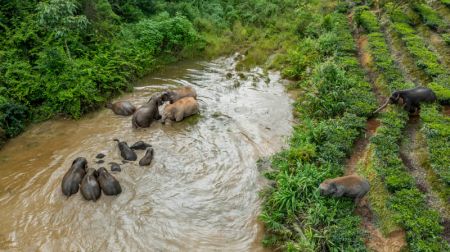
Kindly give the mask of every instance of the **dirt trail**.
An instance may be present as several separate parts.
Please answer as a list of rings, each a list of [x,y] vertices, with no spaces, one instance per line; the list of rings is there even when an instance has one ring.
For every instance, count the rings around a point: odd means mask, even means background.
[[[433,189],[429,182],[430,170],[425,168],[421,163],[420,157],[423,152],[427,153],[427,149],[418,139],[418,132],[420,128],[420,118],[417,116],[411,116],[409,120],[404,133],[405,135],[400,147],[400,157],[410,173],[414,178],[416,182],[416,187],[426,195],[427,204],[433,209],[437,211],[443,220],[445,229],[450,231],[450,209],[447,203],[443,201]],[[443,238],[450,242],[450,232],[443,232]]]
[[[435,52],[438,56],[439,61],[443,64],[448,68],[450,67],[450,49],[443,40],[441,36],[437,33],[432,30],[424,24],[421,24],[416,26],[416,30],[418,31],[418,35],[422,38],[431,50]]]
[[[366,196],[357,206],[355,211],[362,219],[362,227],[368,232],[368,236],[366,240],[366,245],[371,251],[388,252],[399,251],[406,246],[405,232],[402,230],[398,230],[390,233],[386,238],[376,226],[376,220]],[[356,167],[368,157],[370,139],[375,133],[380,124],[378,120],[374,118],[370,118],[367,122],[364,136],[357,140],[354,145],[352,155],[347,159],[345,175],[356,174]],[[376,96],[379,106],[387,99],[382,94],[378,87],[375,85],[378,74],[372,70],[372,57],[368,51],[368,41],[367,36],[360,34],[356,29],[353,35],[357,42],[358,56],[360,65],[363,67],[372,86],[372,90]],[[352,23],[351,16],[349,18],[350,23]]]
[[[382,28],[384,34],[391,54],[393,56],[395,63],[402,73],[406,81],[412,82],[417,85],[421,85],[430,82],[431,80],[424,71],[418,68],[415,62],[416,61],[409,53],[404,46],[400,40],[393,35],[393,31],[390,31],[385,24]],[[382,23],[387,24],[388,22],[384,20]],[[387,19],[385,16],[383,19]]]

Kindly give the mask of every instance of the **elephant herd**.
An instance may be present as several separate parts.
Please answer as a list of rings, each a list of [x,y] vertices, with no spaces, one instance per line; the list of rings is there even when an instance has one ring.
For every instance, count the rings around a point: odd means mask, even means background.
[[[178,122],[189,116],[199,113],[199,106],[197,100],[197,92],[191,87],[183,87],[174,90],[170,90],[154,94],[147,103],[136,109],[136,107],[127,101],[120,101],[113,104],[109,103],[105,106],[110,109],[117,115],[128,116],[132,115],[132,124],[133,128],[140,128],[149,127],[153,122],[161,119],[162,123]],[[85,157],[78,157],[73,162],[71,166],[64,176],[62,180],[61,186],[63,194],[68,197],[80,191],[83,197],[87,200],[91,200],[95,201],[101,196],[101,192],[106,195],[116,195],[121,193],[122,189],[118,180],[103,167],[98,169],[88,168],[88,163]],[[154,155],[154,151],[151,145],[142,141],[138,141],[130,147],[126,142],[115,139],[113,140],[117,142],[123,162],[136,161],[138,157],[134,150],[145,150],[146,152],[139,162],[140,166],[150,165]],[[121,171],[120,165],[111,161],[111,171]],[[96,156],[97,159],[102,159],[105,155],[101,153]],[[159,111],[160,106],[163,106],[162,116]],[[99,160],[95,163],[103,163],[103,160]]]
[[[128,116],[132,115],[132,126],[135,128],[142,128],[149,127],[153,122],[161,119],[162,123],[165,123],[173,121],[178,122],[189,116],[199,113],[199,105],[197,101],[197,92],[191,87],[184,87],[173,90],[154,94],[148,101],[148,102],[139,108],[138,109],[128,101],[122,101],[107,105],[115,114],[119,115]],[[158,108],[164,104],[162,115],[160,113]]]
[[[183,87],[175,90],[167,91],[154,94],[147,103],[137,109],[129,101],[122,101],[107,105],[115,114],[119,115],[128,116],[132,115],[132,124],[133,128],[141,128],[148,127],[154,122],[160,120],[164,123],[172,122],[173,121],[178,122],[189,116],[193,115],[199,112],[199,106],[197,100],[197,92],[191,87]],[[122,190],[118,181],[103,166],[97,170],[87,167],[87,159],[80,157],[73,161],[72,165],[65,175],[62,182],[62,190],[65,195],[69,196],[80,190],[83,197],[87,200],[97,200],[100,196],[102,190],[105,195],[115,195],[120,194]],[[320,194],[327,196],[342,197],[344,196],[354,198],[358,203],[370,189],[369,182],[365,179],[356,175],[350,175],[326,180],[319,185]],[[421,87],[417,87],[412,89],[395,91],[386,102],[373,113],[377,113],[383,109],[389,104],[398,104],[411,114],[416,114],[420,112],[420,103],[425,102],[433,102],[437,100],[435,93],[429,88]],[[137,160],[137,156],[134,150],[146,150],[145,154],[139,162],[140,166],[149,165],[153,159],[154,151],[151,145],[139,141],[129,147],[127,143],[114,139],[118,144],[121,155],[124,160],[133,161]],[[120,166],[116,163],[111,163],[111,171],[120,171]],[[163,106],[162,116],[159,111],[160,106]]]

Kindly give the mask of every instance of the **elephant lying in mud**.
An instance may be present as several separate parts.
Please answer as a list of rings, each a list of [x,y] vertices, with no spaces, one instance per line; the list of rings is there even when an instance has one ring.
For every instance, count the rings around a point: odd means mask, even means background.
[[[321,195],[327,196],[340,197],[345,196],[349,197],[354,198],[356,203],[358,203],[370,189],[370,183],[365,179],[356,175],[350,175],[348,176],[339,177],[332,179],[328,179],[323,182],[319,186],[319,188]]]
[[[162,117],[162,122],[165,123],[170,121],[174,121],[178,122],[182,120],[186,117],[193,115],[199,112],[199,106],[197,101],[192,97],[186,97],[177,101],[172,104],[167,104],[164,108],[163,114]]]
[[[396,91],[392,93],[392,94],[386,102],[373,113],[377,113],[383,109],[389,104],[398,104],[404,107],[405,110],[412,114],[420,112],[420,103],[425,102],[434,102],[438,99],[435,94],[431,89],[424,87],[417,87],[411,89]]]
[[[107,102],[106,107],[112,110],[115,114],[125,116],[129,116],[133,114],[136,110],[136,107],[129,102],[127,101],[118,101],[120,102],[112,103],[108,103]]]
[[[182,87],[177,89],[163,92],[162,97],[162,101],[164,102],[169,101],[171,104],[183,98],[188,97],[192,97],[195,99],[197,99],[197,94],[194,88],[187,86],[186,87]]]
[[[86,174],[87,162],[86,158],[81,157],[77,157],[73,162],[70,169],[67,171],[63,178],[61,186],[62,186],[62,190],[63,194],[69,197],[70,196],[78,192],[80,183]]]
[[[140,107],[134,114],[132,118],[132,124],[134,128],[138,128],[140,127],[142,128],[149,127],[154,120],[159,120],[161,117],[158,110],[158,106],[163,104],[162,98],[162,94],[158,93],[154,95],[153,95],[146,104]]]

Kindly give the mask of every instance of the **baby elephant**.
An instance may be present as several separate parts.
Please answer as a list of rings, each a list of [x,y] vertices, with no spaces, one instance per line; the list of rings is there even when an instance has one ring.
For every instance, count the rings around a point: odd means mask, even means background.
[[[173,103],[183,98],[188,97],[192,97],[195,99],[197,99],[197,95],[196,91],[192,87],[186,86],[174,90],[168,91],[163,92],[162,97],[161,97],[163,102],[168,101],[172,104]]]
[[[186,117],[193,115],[199,112],[199,106],[197,101],[192,97],[188,97],[180,99],[172,104],[167,104],[164,108],[164,109],[162,117],[162,122],[164,123],[169,120],[178,122],[182,120]]]
[[[119,115],[128,116],[132,115],[136,110],[136,107],[129,102],[127,101],[118,101],[120,102],[112,103],[114,104],[108,103],[107,102],[106,107],[112,110],[115,114]]]
[[[118,142],[119,149],[121,153],[122,158],[126,160],[133,161],[137,160],[137,156],[135,152],[130,148],[126,142],[122,142],[117,139],[113,139],[113,140]]]
[[[99,184],[97,180],[98,173],[97,172],[94,168],[89,168],[86,175],[82,181],[80,190],[83,197],[87,200],[92,200],[95,202],[101,195],[101,189]]]
[[[100,186],[102,190],[105,195],[117,195],[121,193],[122,189],[119,183],[114,176],[113,176],[103,167],[102,167],[98,169],[98,181]]]
[[[139,165],[142,166],[150,165],[151,161],[153,160],[154,152],[153,148],[149,147],[146,152],[143,158],[139,161]]]
[[[332,179],[328,179],[321,183],[319,187],[321,195],[339,197],[345,196],[349,197],[354,198],[356,203],[358,203],[370,189],[370,186],[367,180],[363,178],[356,175],[351,175],[347,176],[339,177]]]
[[[87,161],[86,159],[82,157],[77,157],[73,162],[70,169],[67,172],[64,176],[61,185],[63,194],[69,197],[73,194],[77,193],[79,189],[79,186],[82,180],[86,173],[85,169],[87,168]]]

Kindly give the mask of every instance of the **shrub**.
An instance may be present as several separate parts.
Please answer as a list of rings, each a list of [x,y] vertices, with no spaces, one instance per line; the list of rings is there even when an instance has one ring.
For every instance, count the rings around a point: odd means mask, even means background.
[[[445,22],[431,7],[424,3],[416,3],[418,4],[413,4],[413,8],[419,13],[423,20],[426,25],[433,29],[443,31],[441,30],[445,30],[449,27],[448,26]]]

